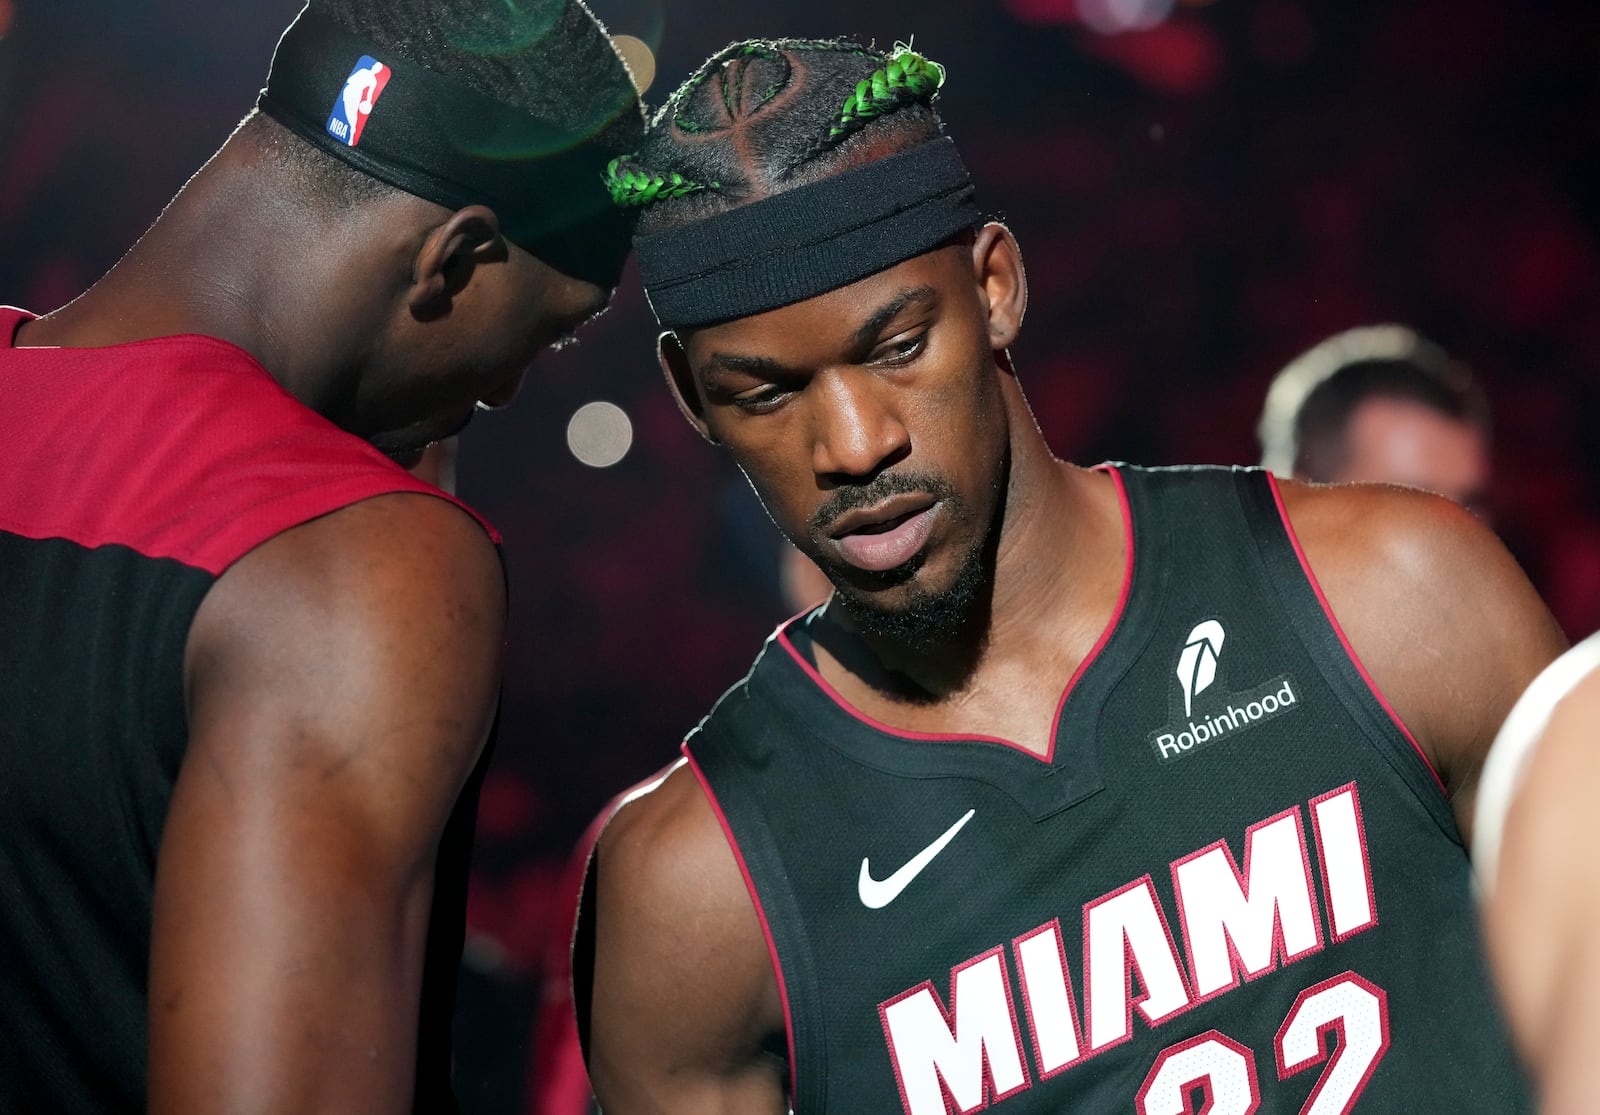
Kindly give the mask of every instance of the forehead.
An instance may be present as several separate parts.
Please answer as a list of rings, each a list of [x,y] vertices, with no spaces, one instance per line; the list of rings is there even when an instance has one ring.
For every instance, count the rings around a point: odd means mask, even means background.
[[[953,245],[920,255],[850,284],[785,307],[684,333],[680,338],[691,360],[697,367],[717,354],[767,356],[786,362],[802,363],[809,353],[832,355],[858,341],[858,332],[906,292],[922,288],[931,292],[931,297],[917,300],[918,306],[935,302],[945,306],[952,298],[972,297],[975,290],[968,251],[962,245]]]

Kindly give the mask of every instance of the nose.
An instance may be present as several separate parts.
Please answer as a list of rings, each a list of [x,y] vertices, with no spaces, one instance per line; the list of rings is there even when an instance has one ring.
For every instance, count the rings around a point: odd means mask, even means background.
[[[526,375],[526,368],[491,390],[481,395],[476,404],[479,410],[497,410],[509,405],[515,398],[520,390]]]
[[[856,482],[870,478],[904,457],[910,448],[910,434],[888,401],[889,386],[870,373],[857,369],[823,372],[813,386],[812,436],[813,470],[819,476]]]

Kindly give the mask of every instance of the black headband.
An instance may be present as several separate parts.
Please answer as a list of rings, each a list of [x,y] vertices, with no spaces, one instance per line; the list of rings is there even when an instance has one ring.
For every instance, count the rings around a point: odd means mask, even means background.
[[[661,327],[672,329],[690,328],[740,318],[795,303],[844,286],[932,249],[981,220],[972,183],[951,139],[942,137],[824,179],[661,233],[635,238],[645,290]]]
[[[288,27],[278,45],[258,108],[302,139],[368,175],[411,194],[454,210],[479,203],[494,209],[506,238],[568,275],[608,287],[616,285],[628,252],[632,219],[612,206],[602,180],[605,166],[616,153],[586,134],[546,122],[361,39],[330,18],[307,9]]]

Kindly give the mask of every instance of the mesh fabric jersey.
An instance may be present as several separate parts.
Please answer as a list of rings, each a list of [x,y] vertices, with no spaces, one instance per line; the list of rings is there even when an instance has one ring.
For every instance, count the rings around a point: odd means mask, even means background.
[[[1003,741],[899,732],[852,709],[818,675],[805,619],[785,626],[685,744],[690,765],[718,812],[753,893],[781,976],[796,1115],[994,1110],[1004,1113],[1115,1112],[1479,1112],[1496,1115],[1529,1109],[1483,962],[1467,855],[1439,780],[1354,658],[1307,568],[1270,477],[1255,470],[1117,468],[1130,554],[1122,602],[1102,641],[1076,677],[1039,680],[1062,696],[1048,756]]]
[[[212,337],[180,336],[94,349],[14,348],[13,337],[27,314],[0,309],[0,414],[5,415],[10,453],[0,480],[0,957],[0,1111],[92,1115],[145,1111],[147,978],[154,869],[167,807],[187,746],[183,661],[190,624],[208,590],[236,559],[284,530],[360,500],[390,492],[438,493],[292,399],[246,352]],[[439,854],[418,1054],[418,1109],[450,1111],[448,1030],[461,942],[467,862],[480,765],[450,820]]]

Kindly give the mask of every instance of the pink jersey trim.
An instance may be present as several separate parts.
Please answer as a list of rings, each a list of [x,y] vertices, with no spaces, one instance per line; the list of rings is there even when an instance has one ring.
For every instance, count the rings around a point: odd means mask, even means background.
[[[748,892],[756,909],[776,980],[784,1018],[790,1073],[790,1102],[798,1095],[794,1029],[789,997],[777,948],[761,899],[734,832],[709,782],[690,751],[686,740],[681,748],[690,769],[710,805],[734,855]]]
[[[1448,798],[1448,790],[1433,764],[1410,730],[1393,708],[1358,656],[1333,611],[1313,571],[1288,515],[1276,477],[1270,471],[1266,474],[1282,524],[1308,582],[1313,590],[1332,629],[1338,638],[1346,654],[1379,705],[1415,751],[1443,794]]]
[[[1043,755],[1021,744],[1000,737],[980,734],[929,733],[892,726],[858,709],[822,676],[815,666],[800,654],[789,637],[789,628],[798,620],[809,614],[811,609],[781,624],[776,632],[777,641],[813,682],[841,709],[860,722],[878,731],[907,740],[946,742],[979,741],[1008,747],[1046,764],[1052,761],[1059,734],[1060,721],[1069,698],[1081,677],[1098,657],[1121,622],[1131,591],[1134,567],[1134,540],[1131,511],[1123,478],[1113,465],[1096,466],[1110,475],[1117,491],[1122,517],[1125,551],[1123,580],[1113,613],[1095,645],[1080,663],[1062,691],[1052,723],[1049,747]]]

